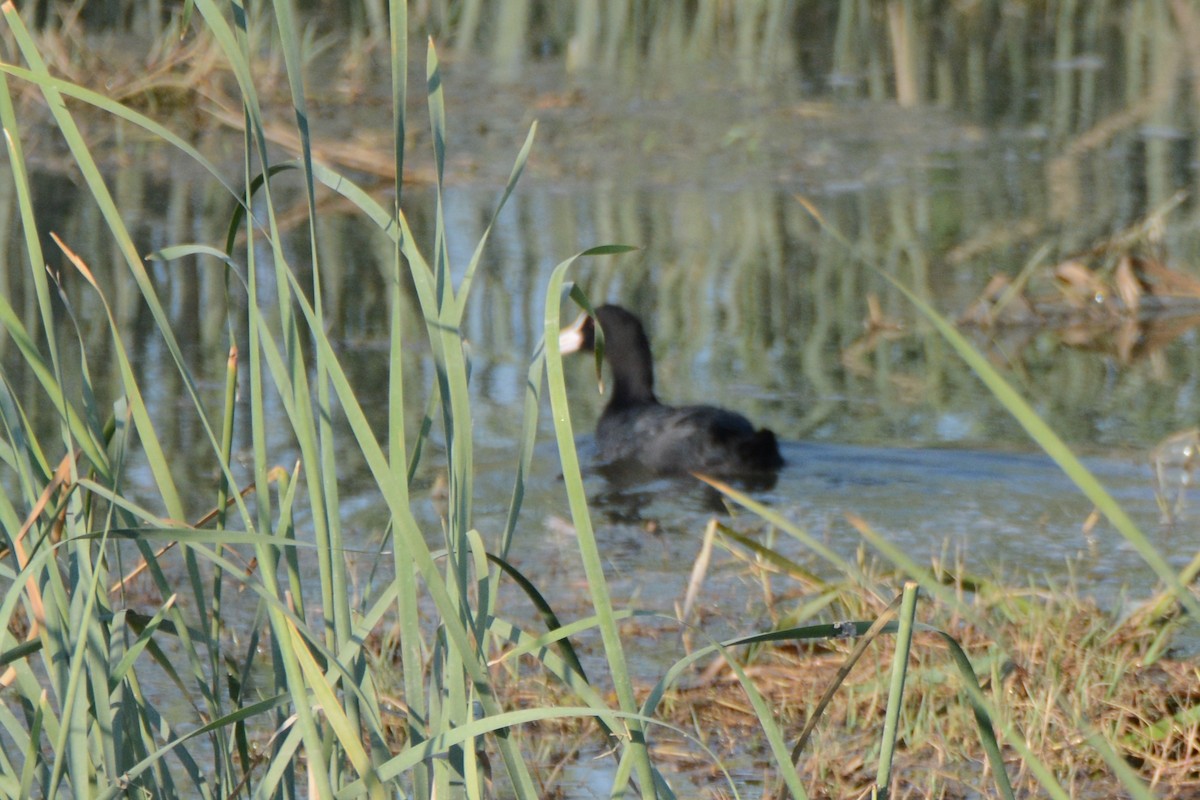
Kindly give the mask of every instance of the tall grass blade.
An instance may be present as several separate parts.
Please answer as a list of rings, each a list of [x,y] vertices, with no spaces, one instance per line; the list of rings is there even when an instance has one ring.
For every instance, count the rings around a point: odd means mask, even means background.
[[[632,716],[637,707],[619,632],[614,619],[611,598],[603,572],[602,561],[591,524],[570,417],[561,357],[556,348],[546,348],[547,377],[556,437],[570,508],[594,610],[599,618],[601,635],[608,664],[621,710]],[[615,246],[594,248],[562,262],[554,269],[548,286],[544,320],[543,343],[557,341],[566,275],[572,264],[580,257],[625,252],[633,248]],[[648,798],[655,795],[655,777],[646,746],[645,730],[631,717],[628,731],[632,763],[638,772],[642,796]],[[618,784],[612,788],[615,795],[623,792],[618,774]]]
[[[333,620],[326,628],[326,645],[332,649],[340,648],[349,642],[352,627],[348,588],[342,555],[345,549],[342,532],[338,480],[338,457],[333,428],[334,411],[327,378],[327,361],[319,352],[314,355],[315,381],[317,392],[316,447],[320,460],[320,491],[310,492],[318,546],[319,565],[322,570],[321,591],[326,620]],[[308,204],[309,257],[312,269],[312,300],[317,326],[326,329],[322,283],[323,263],[318,242],[315,185],[307,102],[304,90],[304,65],[301,59],[295,12],[291,0],[276,0],[274,9],[284,53],[287,76],[300,141],[305,191]],[[346,693],[344,699],[348,725],[356,731],[360,726],[356,693]],[[351,760],[359,774],[363,774],[359,764]],[[339,736],[346,748],[345,736]]]
[[[450,643],[460,652],[469,656],[461,659],[461,665],[478,693],[478,698],[489,716],[500,713],[480,654],[471,645],[462,609],[452,598],[446,582],[441,576],[409,507],[398,503],[401,494],[396,488],[397,480],[337,359],[333,347],[324,332],[313,328],[314,312],[295,282],[295,277],[288,272],[287,279],[292,282],[294,301],[313,332],[315,346],[323,351],[329,367],[329,379],[348,424],[396,524],[394,532],[402,535],[397,547],[404,547],[413,558],[431,596],[438,609]],[[288,381],[281,356],[264,324],[260,323],[260,333],[268,363],[277,381],[285,387]],[[531,781],[510,742],[502,733],[497,738],[500,748],[509,750],[513,772],[509,777],[519,784],[529,780],[528,796],[535,796]]]
[[[621,727],[631,727],[635,724],[653,724],[667,729],[694,742],[696,738],[681,729],[661,721],[648,719],[614,710],[599,712],[589,707],[561,706],[559,707],[522,709],[484,717],[447,730],[416,747],[408,748],[378,767],[378,775],[384,781],[392,781],[410,770],[421,761],[441,757],[471,740],[530,723],[553,720],[592,717],[600,714],[611,715],[616,721],[625,720],[627,724]],[[346,785],[336,796],[348,798],[360,796],[365,788],[363,781],[359,780]],[[715,755],[708,751],[716,762]]]
[[[751,537],[743,534],[724,524],[718,524],[716,528],[722,536],[754,554],[756,558],[778,570],[793,580],[803,582],[814,589],[824,591],[830,589],[830,584],[794,560],[788,558],[775,549]]]
[[[537,343],[526,377],[520,441],[512,493],[504,528],[501,537],[498,555],[502,560],[507,558],[516,532],[520,511],[523,504],[526,478],[531,467],[538,430],[538,421],[541,403],[543,376],[545,369],[545,338]]]
[[[322,605],[326,612],[326,636],[335,637],[339,619],[328,592],[332,576],[327,508],[322,479],[322,461],[317,429],[310,403],[307,373],[299,346],[301,335],[289,295],[286,274],[290,274],[282,248],[269,179],[261,184],[267,220],[267,242],[274,268],[280,323],[287,352],[273,372],[294,430],[314,508],[313,518],[319,563],[323,578]],[[251,161],[255,154],[264,174],[270,174],[271,167],[266,146],[262,114],[251,76],[248,21],[243,8],[234,5],[236,30],[231,29],[211,0],[197,0],[197,7],[230,62],[239,87],[246,121],[244,176],[247,199],[253,194],[256,175]],[[258,485],[266,485],[267,473],[263,374],[260,349],[264,330],[258,299],[254,231],[249,225],[246,247],[250,337],[251,427],[254,437],[255,480]],[[284,616],[273,606],[267,611],[275,636],[275,679],[279,688],[290,687],[295,692],[305,685],[303,671],[291,642]],[[300,692],[295,707],[298,728],[311,764],[323,763],[327,739]],[[308,773],[315,789],[329,794],[340,770],[336,756],[329,761],[331,770],[314,769]],[[276,591],[275,553],[269,547],[258,554],[265,584]],[[265,495],[259,498],[259,525],[270,527],[270,511]],[[281,28],[288,30],[288,8],[282,8]],[[294,36],[284,43],[285,50],[296,46]],[[303,606],[303,596],[293,600]],[[289,787],[294,778],[289,772]]]
[[[399,222],[402,212],[405,153],[408,70],[408,21],[406,0],[388,0],[395,200],[391,213],[381,218],[394,243],[390,280],[389,303],[388,449],[392,484],[399,493],[398,500],[405,508],[409,505],[408,484],[421,453],[421,445],[430,427],[424,424],[414,445],[411,468],[405,441],[405,395],[401,357],[403,350],[403,256]],[[425,697],[423,639],[418,601],[417,566],[407,548],[393,546],[393,561],[398,598],[396,611],[400,630],[400,654],[405,699],[410,711],[405,718],[405,729],[410,747],[419,745],[428,738],[428,730],[419,722],[428,719],[428,707]],[[413,768],[412,782],[414,798],[430,797],[432,783],[431,763],[424,761]]]
[[[888,604],[879,588],[873,586],[855,565],[837,555],[833,550],[773,509],[744,492],[738,490],[723,481],[695,473],[695,477],[707,484],[768,523],[791,536],[806,547],[814,551],[838,571],[851,577],[873,596],[876,602],[882,607]]]
[[[448,519],[444,529],[448,556],[445,579],[450,598],[455,605],[461,625],[470,631],[476,625],[468,599],[469,565],[467,535],[472,523],[473,447],[471,413],[466,383],[467,375],[461,331],[446,312],[453,307],[454,291],[446,237],[443,189],[446,149],[444,93],[441,70],[432,37],[427,40],[426,79],[435,171],[435,217],[433,249],[433,271],[435,279],[435,306],[423,308],[433,349],[448,456]],[[474,657],[471,652],[446,647],[434,667],[439,694],[431,698],[430,721],[432,733],[453,728],[470,719],[468,701],[461,676],[465,674],[464,660]],[[456,746],[449,759],[435,761],[435,795],[448,795],[452,781],[472,781],[463,764],[463,748]]]
[[[50,86],[44,84],[40,86],[56,124],[63,135],[87,186],[98,206],[163,338],[169,352],[181,376],[186,391],[195,406],[199,419],[211,436],[211,432],[169,321],[105,182],[82,136],[60,95]],[[130,397],[130,405],[146,457],[168,513],[179,520],[184,516],[180,496],[164,453],[137,384],[126,377],[125,388]],[[34,74],[49,75],[48,70],[24,24],[10,1],[3,5],[3,13],[23,55]]]
[[[728,651],[724,646],[717,645],[718,650],[724,658],[726,664],[737,678],[739,683],[750,702],[762,732],[766,739],[772,755],[772,761],[777,770],[780,781],[795,800],[807,800],[807,795],[796,767],[789,755],[789,751],[782,732],[769,705],[739,662]]]
[[[0,320],[20,350],[23,358],[55,406],[64,425],[63,435],[66,446],[70,449],[72,438],[82,447],[94,467],[107,476],[110,468],[101,440],[103,434],[93,425],[86,425],[85,420],[60,390],[62,370],[53,319],[52,302],[32,199],[19,128],[7,82],[4,78],[0,83],[0,122],[3,126],[10,167],[13,175],[30,272],[51,363],[47,365],[41,351],[5,297],[0,297]],[[43,474],[51,472],[35,437],[21,437],[39,463]]]
[[[916,582],[908,581],[904,586],[898,614],[898,624],[889,690],[875,788],[878,795],[885,798],[890,796],[891,775],[898,731],[899,718],[904,696],[904,689],[912,638],[918,591]]]
[[[74,99],[145,130],[155,141],[169,144],[182,152],[193,162],[203,168],[207,175],[224,187],[231,197],[237,197],[238,192],[226,179],[225,173],[199,150],[167,127],[145,115],[102,94],[63,79],[8,63],[0,62],[0,72],[22,80],[63,97]]]
[[[537,120],[532,123],[523,145],[518,154],[500,199],[491,217],[480,238],[469,262],[456,297],[456,318],[461,322],[472,283],[485,246],[501,212],[513,192],[524,169],[533,145],[537,129]]]

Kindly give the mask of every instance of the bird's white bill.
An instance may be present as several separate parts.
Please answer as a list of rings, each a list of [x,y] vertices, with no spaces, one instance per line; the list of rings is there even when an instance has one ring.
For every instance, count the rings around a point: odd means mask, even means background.
[[[561,330],[558,341],[560,354],[565,355],[579,352],[584,344],[583,328],[588,318],[586,314],[582,314],[577,320],[567,327]]]

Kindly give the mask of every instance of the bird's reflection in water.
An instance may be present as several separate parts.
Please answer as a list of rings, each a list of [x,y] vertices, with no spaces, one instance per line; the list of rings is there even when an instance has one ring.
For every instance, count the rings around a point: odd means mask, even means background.
[[[600,479],[590,483],[599,485],[589,489],[589,501],[593,509],[611,524],[653,525],[656,531],[664,521],[671,528],[670,520],[661,520],[662,512],[673,508],[683,512],[726,515],[729,511],[729,501],[713,487],[690,475],[666,476],[656,474],[636,461],[626,460],[592,465],[587,471]],[[778,481],[778,473],[765,473],[726,481],[735,488],[752,493],[769,492]]]

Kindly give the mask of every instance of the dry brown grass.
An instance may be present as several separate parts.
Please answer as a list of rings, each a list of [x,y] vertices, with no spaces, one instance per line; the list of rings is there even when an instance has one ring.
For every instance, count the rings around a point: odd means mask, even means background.
[[[990,627],[986,630],[927,600],[918,610],[919,619],[954,634],[974,662],[985,691],[1001,714],[1000,725],[1011,725],[1074,798],[1123,796],[1121,783],[1084,738],[1094,730],[1114,746],[1158,797],[1183,798],[1200,796],[1200,714],[1187,723],[1165,723],[1182,710],[1200,707],[1200,658],[1162,658],[1147,664],[1143,657],[1160,631],[1155,624],[1122,621],[1090,600],[1066,594],[987,590],[974,597],[973,608]],[[919,633],[914,641],[894,774],[893,797],[956,798],[996,796],[972,713],[951,660],[939,637]],[[884,636],[873,644],[835,695],[801,761],[801,773],[812,798],[861,797],[874,784],[893,647]],[[772,759],[753,710],[729,668],[697,670],[659,706],[659,718],[705,742],[726,767],[743,777],[758,775],[773,781]],[[745,667],[793,742],[854,643],[839,641],[760,648]],[[545,770],[545,788],[551,792],[564,767],[585,752],[604,750],[603,734],[587,720],[543,722],[520,733]],[[719,798],[724,790],[722,771],[698,746],[664,728],[653,729],[652,750],[659,767]],[[501,677],[509,708],[551,707],[579,702],[528,658]],[[1042,796],[1040,784],[1015,750],[1003,749],[1017,796]],[[843,610],[869,608],[872,599],[847,595]]]
[[[196,109],[204,97],[217,90],[227,74],[229,67],[214,40],[210,36],[186,35],[168,35],[152,41],[127,33],[99,33],[88,31],[77,20],[67,19],[59,26],[38,32],[36,38],[38,50],[52,75],[120,102],[134,109],[155,117]],[[39,90],[30,84],[14,83],[12,87],[24,110],[33,111],[41,104]],[[10,52],[16,52],[15,42],[8,42]]]

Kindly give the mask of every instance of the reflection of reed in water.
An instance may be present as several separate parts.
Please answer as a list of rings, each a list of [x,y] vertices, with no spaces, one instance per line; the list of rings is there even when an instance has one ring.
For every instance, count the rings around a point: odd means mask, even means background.
[[[1190,142],[1166,134],[1191,131],[1186,109],[1170,91],[1185,59],[1179,46],[1198,29],[1185,4],[1173,4],[1169,14],[1135,1],[1119,16],[1090,3],[1050,26],[1054,13],[1033,16],[1002,4],[977,4],[975,12],[932,19],[917,6],[899,1],[875,16],[854,2],[768,33],[767,13],[798,14],[789,4],[766,4],[727,20],[734,35],[717,34],[724,7],[701,2],[693,19],[666,7],[635,19],[604,3],[590,19],[557,4],[518,22],[514,43],[567,35],[584,89],[587,67],[636,70],[756,44],[756,76],[774,81],[780,62],[819,83],[838,75],[838,95],[887,97],[897,36],[905,39],[907,96],[970,111],[978,119],[1008,118],[1039,137],[963,128],[951,117],[817,107],[798,102],[794,84],[774,86],[791,113],[772,113],[747,91],[743,125],[720,130],[691,125],[690,158],[659,158],[674,140],[646,136],[609,183],[607,143],[558,148],[553,157],[591,164],[590,172],[563,160],[551,174],[593,176],[573,186],[522,185],[485,255],[466,322],[476,370],[473,387],[501,405],[520,395],[520,362],[535,346],[544,274],[561,255],[598,242],[627,242],[644,248],[639,255],[585,263],[578,274],[596,300],[621,300],[653,320],[664,380],[702,381],[717,401],[737,405],[788,437],[939,441],[942,418],[970,419],[966,439],[1020,436],[992,420],[974,379],[910,313],[906,302],[823,235],[788,193],[801,190],[855,243],[858,255],[890,271],[948,314],[962,311],[994,274],[1018,275],[1035,246],[1070,253],[1136,221],[1152,205],[1195,180],[1177,167]],[[1200,374],[1188,350],[1174,346],[1153,359],[1112,370],[1099,358],[1056,351],[1037,333],[1017,343],[997,341],[995,351],[1062,420],[1067,436],[1110,441],[1154,441],[1189,420],[1192,410],[1171,400]],[[361,222],[338,214],[331,196],[318,196],[325,297],[334,335],[357,350],[365,389],[371,390],[372,348],[384,326],[391,245]],[[112,175],[121,204],[144,236],[144,252],[166,241],[220,241],[229,209],[143,166],[155,160],[137,156]],[[175,264],[152,267],[180,334],[198,354],[221,348],[228,310],[245,301],[213,266]],[[38,213],[105,276],[104,231],[87,202],[49,184],[34,197],[55,194],[60,214]],[[462,239],[453,263],[463,263],[489,214],[493,192],[451,185],[446,196]],[[152,338],[133,322],[140,304],[132,284],[116,279],[110,296],[145,370],[156,370]],[[1200,263],[1186,230],[1174,223],[1163,230],[1164,245],[1182,265]],[[557,141],[570,137],[579,107],[537,109]],[[912,335],[864,342],[863,320],[907,325]],[[32,330],[39,324],[19,273],[3,278]],[[97,299],[68,281],[65,290],[80,319],[97,319]],[[489,12],[480,4],[450,39],[464,51],[474,45],[470,24],[487,25]],[[420,362],[425,332],[416,324],[409,332],[414,380],[428,380]],[[109,346],[102,331],[84,325],[84,344],[100,365]],[[432,237],[420,201],[408,204],[417,236]],[[11,181],[0,181],[0,202],[12,209]],[[1036,48],[1052,37],[1051,62]],[[867,313],[869,295],[878,297],[878,316]],[[164,373],[163,398],[178,386]],[[630,110],[601,129],[629,123]],[[671,69],[653,78],[670,85]],[[284,202],[305,205],[298,191]],[[1101,51],[1113,62],[1086,57]]]
[[[1181,57],[1195,59],[1200,32],[1193,4],[1137,0],[1121,4],[1053,0],[1036,5],[1010,0],[941,5],[908,0],[811,4],[782,2],[602,3],[511,2],[504,5],[465,0],[450,14],[446,3],[418,3],[408,10],[410,24],[453,52],[455,62],[478,58],[494,82],[520,87],[535,63],[554,62],[579,79],[599,74],[628,87],[649,90],[654,83],[693,83],[698,70],[719,62],[722,80],[757,90],[773,90],[792,80],[809,95],[829,92],[840,99],[896,102],[903,107],[946,106],[980,124],[1001,120],[1039,127],[1058,139],[1088,131],[1123,108],[1132,108],[1164,83],[1164,73],[1176,73]],[[70,5],[33,4],[35,20],[59,71],[86,83],[94,73],[110,78],[112,70],[97,70],[74,40],[96,30],[121,29],[149,41],[171,37],[181,18],[175,4],[95,1],[84,4],[82,17]],[[321,33],[307,57],[339,61],[321,66],[338,80],[338,90],[359,99],[367,86],[378,85],[388,21],[380,3],[321,3],[313,18]],[[139,96],[153,102],[180,91],[178,75],[165,67],[143,81],[144,71],[174,57],[182,64],[214,61],[202,40],[189,39],[157,50],[126,68]],[[270,29],[274,22],[256,6],[250,9],[250,30]],[[283,59],[269,39],[263,43],[270,71],[281,71]],[[341,53],[335,60],[321,54],[329,48]],[[203,58],[187,55],[198,46]]]
[[[762,179],[744,185],[641,190],[594,184],[568,191],[529,185],[514,197],[479,271],[465,321],[474,366],[472,388],[493,411],[486,418],[495,436],[514,436],[505,408],[520,401],[524,377],[521,363],[537,342],[545,274],[562,254],[601,241],[627,242],[643,248],[632,256],[584,262],[576,274],[594,299],[625,302],[651,322],[663,385],[702,386],[713,402],[736,407],[790,439],[812,437],[850,441],[1024,441],[1022,433],[996,414],[970,372],[912,315],[906,301],[827,237],[789,193]],[[851,238],[862,257],[891,271],[939,308],[954,314],[966,308],[993,273],[1019,274],[1026,244],[1046,233],[1013,225],[1009,237],[996,235],[997,185],[1008,185],[1013,208],[1037,209],[1042,202],[1036,165],[1014,176],[1004,158],[978,160],[970,151],[878,174],[889,183],[882,191],[869,182],[852,191],[812,196],[825,215]],[[1146,360],[1114,369],[1103,357],[1062,351],[1036,328],[1018,341],[996,337],[993,352],[1043,404],[1052,424],[1072,440],[1147,445],[1194,419],[1193,406],[1177,398],[1198,396],[1195,349],[1175,345]],[[324,293],[332,336],[347,347],[347,367],[367,397],[383,388],[377,379],[387,316],[385,282],[392,246],[358,219],[330,213],[320,217],[320,241],[326,260]],[[227,314],[245,304],[239,288],[212,265],[178,263],[151,268],[186,351],[201,354],[223,347]],[[189,230],[219,241],[229,209],[197,201],[185,187],[155,184],[131,165],[118,176],[118,191],[150,250],[156,241],[187,241]],[[135,289],[92,258],[143,369],[166,403],[179,378],[159,371],[154,337],[136,323]],[[493,192],[451,187],[445,202],[454,220],[453,263],[462,263],[490,213]],[[103,241],[99,220],[58,184],[61,215],[50,222],[78,252],[90,255]],[[426,335],[409,308],[401,317],[414,323],[405,336],[413,357],[404,364],[418,386],[431,380],[423,360]],[[1136,178],[1121,161],[1101,160],[1093,164],[1093,180],[1104,179],[1106,196]],[[82,334],[103,391],[106,332],[85,325]],[[96,319],[96,297],[68,280],[63,288],[80,319]],[[1161,225],[1163,242],[1182,263],[1200,261],[1173,225]],[[899,325],[909,335],[880,337],[864,349],[864,321]],[[1095,207],[1075,221],[1082,229],[1110,226],[1112,208]],[[431,236],[416,187],[411,222],[417,237]],[[19,275],[7,278],[19,308],[26,294]],[[195,446],[196,431],[178,431],[180,448]],[[596,415],[603,398],[578,397]],[[197,355],[198,371],[221,362]],[[868,313],[869,295],[877,297],[877,312]],[[220,383],[216,375],[201,375],[201,382]],[[272,275],[259,275],[268,293]]]

